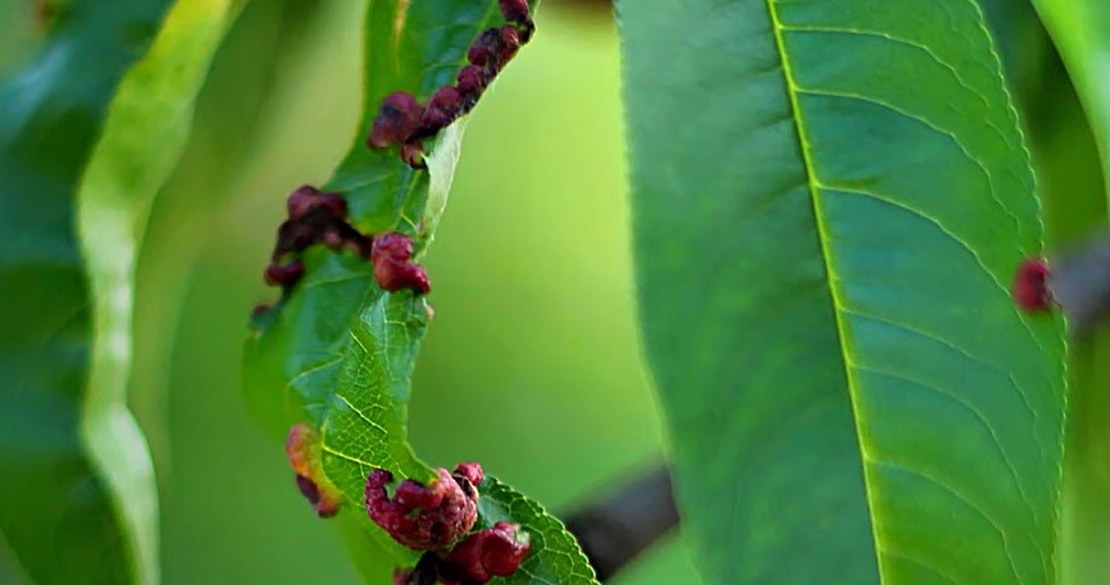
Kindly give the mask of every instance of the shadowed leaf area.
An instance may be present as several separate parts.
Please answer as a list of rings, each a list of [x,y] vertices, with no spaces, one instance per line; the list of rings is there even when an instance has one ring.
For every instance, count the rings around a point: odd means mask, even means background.
[[[49,27],[49,35],[37,58],[0,88],[0,109],[5,113],[0,129],[0,228],[9,243],[0,250],[0,280],[4,281],[0,324],[0,469],[9,480],[0,484],[0,530],[26,577],[37,584],[116,583],[154,583],[158,581],[157,503],[150,460],[144,441],[126,405],[131,346],[130,331],[134,262],[149,203],[177,160],[189,129],[193,102],[212,55],[233,12],[231,2],[215,1],[178,6],[167,14],[168,1],[125,1],[106,11],[91,2],[68,2]]]

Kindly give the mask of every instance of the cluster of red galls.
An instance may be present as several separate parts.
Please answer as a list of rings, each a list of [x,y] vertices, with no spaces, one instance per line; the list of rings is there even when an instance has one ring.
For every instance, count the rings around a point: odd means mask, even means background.
[[[367,141],[370,149],[381,149],[400,144],[400,156],[404,162],[414,168],[425,168],[423,142],[473,109],[486,89],[514,56],[522,45],[530,40],[535,28],[527,0],[499,0],[500,11],[508,24],[483,31],[468,50],[468,64],[458,72],[455,85],[449,85],[438,89],[425,106],[421,105],[414,96],[406,92],[395,92],[384,99]]]
[[[425,552],[415,567],[396,571],[394,585],[482,585],[499,576],[508,576],[516,572],[530,551],[529,535],[513,523],[498,522],[489,528],[472,532],[478,518],[479,487],[486,478],[479,463],[459,463],[453,473],[442,468],[436,469],[436,478],[427,484],[410,479],[403,480],[394,487],[392,498],[388,489],[394,484],[394,475],[385,469],[374,469],[369,475],[364,489],[365,507],[368,517],[404,547]],[[342,495],[324,474],[322,459],[322,435],[309,425],[299,423],[290,430],[286,443],[287,456],[296,474],[296,485],[320,517],[333,517],[341,507]]]
[[[365,505],[370,518],[389,533],[399,543],[413,550],[427,551],[415,568],[397,570],[394,579],[395,585],[430,585],[437,582],[447,585],[481,585],[498,576],[509,576],[517,571],[530,550],[528,535],[515,524],[500,521],[490,528],[471,533],[477,519],[478,487],[484,480],[483,469],[476,463],[460,463],[452,474],[442,468],[436,470],[437,478],[427,485],[410,479],[399,482],[391,499],[386,488],[394,482],[393,474],[383,469],[372,470],[365,487]]]
[[[306,184],[294,191],[288,198],[287,207],[288,216],[278,229],[277,241],[264,277],[267,284],[287,288],[293,286],[304,275],[304,266],[300,258],[304,251],[312,245],[323,244],[335,251],[348,250],[372,262],[376,280],[384,291],[411,290],[417,294],[426,294],[431,290],[428,275],[423,267],[412,262],[414,250],[412,239],[403,234],[392,232],[375,235],[364,235],[348,223],[348,209],[345,199],[339,193],[324,193]]]
[[[490,528],[472,532],[478,518],[478,487],[484,480],[483,469],[476,463],[460,463],[452,473],[442,468],[436,470],[437,477],[427,485],[409,478],[398,483],[391,498],[388,488],[395,480],[388,470],[375,469],[368,476],[364,494],[368,517],[406,548],[425,552],[415,567],[396,571],[394,585],[483,585],[495,577],[513,575],[530,551],[529,536],[515,524],[499,521]],[[372,262],[376,281],[384,291],[410,290],[417,294],[428,294],[430,286],[426,270],[413,262],[413,241],[399,232],[365,236],[348,222],[348,207],[341,193],[324,193],[307,184],[294,191],[287,200],[288,217],[279,227],[277,241],[264,277],[268,284],[289,289],[305,274],[301,255],[312,245],[323,244],[335,251],[347,250]],[[384,99],[367,142],[373,150],[400,144],[402,159],[413,168],[424,168],[423,142],[474,108],[483,92],[535,31],[527,0],[498,0],[507,25],[484,31],[467,51],[468,64],[459,71],[456,85],[440,88],[424,107],[410,94],[398,91]],[[322,437],[312,426],[301,424],[292,427],[286,441],[286,452],[296,475],[296,485],[320,517],[333,517],[340,509],[343,494],[325,476],[322,464]]]
[[[424,168],[423,142],[474,108],[485,90],[522,46],[529,41],[535,29],[527,0],[499,0],[499,7],[508,24],[483,31],[468,50],[468,64],[459,71],[455,85],[439,88],[426,105],[422,105],[408,92],[395,92],[384,99],[366,142],[371,149],[383,149],[395,144],[401,146],[401,159],[414,168]],[[277,240],[264,276],[267,284],[288,289],[299,281],[305,270],[301,257],[306,248],[321,243],[336,251],[345,249],[373,262],[375,279],[382,289],[389,292],[410,290],[417,294],[427,294],[431,288],[425,268],[412,262],[414,248],[412,240],[406,235],[394,232],[374,236],[362,234],[348,222],[348,207],[340,193],[324,193],[307,184],[294,191],[288,198],[288,217],[279,228]],[[260,305],[255,312],[268,309],[268,305]]]

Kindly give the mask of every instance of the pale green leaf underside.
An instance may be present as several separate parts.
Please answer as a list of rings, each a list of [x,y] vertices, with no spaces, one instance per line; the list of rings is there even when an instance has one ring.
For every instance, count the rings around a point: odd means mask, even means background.
[[[4,389],[0,419],[0,470],[10,480],[0,483],[0,528],[28,579],[36,583],[156,583],[158,579],[157,499],[150,459],[142,436],[126,406],[131,344],[132,272],[148,205],[177,159],[190,124],[189,114],[210,60],[232,14],[229,1],[181,2],[167,14],[168,1],[124,0],[105,11],[93,2],[67,3],[37,61],[0,88],[0,208],[0,227],[8,240],[0,251],[0,278],[4,283],[0,320],[0,384]]]
[[[1064,404],[1062,319],[1024,316],[1012,303],[1008,286],[1022,257],[1041,254],[1041,228],[1027,152],[978,9],[970,0],[833,0],[737,2],[689,0],[668,6],[627,1],[621,6],[641,307],[648,353],[671,425],[680,500],[707,582],[735,584],[1044,584],[1056,580],[1055,546]]]
[[[107,124],[86,171],[78,195],[78,224],[94,300],[96,327],[82,430],[97,465],[117,495],[117,503],[132,535],[138,583],[158,583],[158,504],[153,469],[143,436],[127,407],[126,393],[130,376],[131,340],[135,266],[151,202],[179,159],[189,134],[196,99],[214,55],[241,2],[226,0],[191,1],[174,4],[148,54],[131,70],[118,89],[108,113]]]
[[[343,493],[346,504],[339,520],[367,583],[388,583],[395,567],[415,564],[417,554],[401,547],[369,520],[364,509],[363,489],[370,470],[381,466],[402,477],[431,480],[431,469],[416,457],[407,441],[408,402],[414,361],[429,320],[429,305],[409,292],[384,293],[376,286],[369,264],[352,256],[315,248],[306,254],[306,275],[278,309],[257,322],[246,352],[246,387],[254,408],[277,433],[285,432],[292,423],[307,420],[322,430],[325,472]],[[392,151],[371,152],[361,143],[383,97],[392,91],[408,90],[425,97],[454,77],[470,44],[482,29],[502,22],[493,0],[443,0],[430,2],[371,2],[368,11],[364,118],[356,143],[325,189],[345,193],[356,225],[369,232],[396,230],[412,235],[422,250],[430,241],[450,189],[465,120],[444,131],[432,146],[427,174],[406,168]],[[483,523],[512,519],[531,533],[534,546],[521,571],[496,583],[519,585],[589,585],[596,582],[584,556],[563,526],[536,504],[491,478],[481,486]]]

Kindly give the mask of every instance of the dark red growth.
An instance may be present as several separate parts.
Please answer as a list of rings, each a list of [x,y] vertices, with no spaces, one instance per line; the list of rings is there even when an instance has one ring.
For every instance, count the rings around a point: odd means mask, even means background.
[[[447,554],[441,566],[441,580],[444,585],[480,585],[488,582],[495,577],[506,577],[516,572],[531,549],[528,534],[520,530],[518,525],[506,522],[497,522],[493,528],[480,531],[470,536]]]
[[[417,294],[427,294],[430,290],[430,284],[425,268],[411,262],[414,251],[412,240],[408,236],[395,232],[390,232],[376,237],[372,243],[371,260],[374,266],[375,277],[380,287],[387,292],[394,292],[402,290],[411,290]]]
[[[459,92],[464,98],[481,94],[488,84],[488,80],[482,67],[475,65],[469,65],[461,69],[457,77],[457,88]]]
[[[1054,301],[1053,296],[1048,286],[1048,282],[1051,272],[1045,261],[1040,259],[1026,259],[1017,269],[1013,283],[1013,296],[1018,307],[1024,311],[1030,313],[1044,312],[1050,310]]]
[[[298,260],[284,265],[274,264],[270,264],[267,268],[264,274],[265,283],[271,286],[290,286],[296,283],[304,274],[304,266],[302,262]]]
[[[316,429],[306,424],[298,424],[291,428],[286,441],[286,453],[291,466],[296,474],[295,480],[299,490],[312,506],[318,517],[327,518],[337,515],[341,505],[342,496],[338,489],[329,481],[323,471],[321,452],[322,437]]]
[[[483,31],[472,44],[468,51],[467,58],[470,63],[477,66],[482,67],[495,63],[497,57],[501,51],[501,35],[499,29],[495,28],[491,28]]]
[[[393,578],[393,585],[433,585],[439,581],[439,570],[441,562],[441,558],[434,552],[425,552],[414,567],[410,569],[399,569],[395,571]]]
[[[522,24],[531,20],[530,9],[527,0],[499,0],[499,7],[505,20],[511,23],[518,24]]]
[[[309,502],[318,516],[322,518],[328,518],[333,517],[339,512],[341,501],[339,497],[326,497],[317,484],[311,479],[303,475],[296,475],[296,483],[301,493]]]
[[[468,483],[476,489],[481,485],[484,480],[484,471],[480,464],[473,462],[464,462],[458,464],[454,470],[454,474],[457,478],[461,477],[466,479]]]
[[[441,468],[436,471],[438,478],[426,486],[413,480],[404,480],[397,487],[395,497],[390,499],[386,486],[394,481],[392,473],[383,469],[375,469],[368,477],[365,489],[365,505],[370,518],[389,533],[399,544],[415,550],[445,550],[469,532],[477,520],[477,491],[467,493],[447,470]]]
[[[523,42],[528,42],[535,29],[535,25],[530,13],[530,9],[527,0],[499,0],[499,6],[505,20],[521,28],[522,32],[521,38]]]
[[[342,219],[347,217],[348,211],[346,202],[342,195],[337,193],[323,193],[311,185],[303,185],[292,192],[287,200],[288,220],[297,221],[302,220],[311,212],[317,209],[325,209],[330,216]]]
[[[461,98],[459,91],[453,86],[446,86],[439,89],[433,96],[425,110],[421,125],[428,126],[445,127],[458,116]]]
[[[411,94],[404,92],[395,92],[384,99],[380,107],[379,113],[375,119],[367,144],[371,149],[382,149],[394,144],[403,144],[414,130],[419,126],[424,115],[424,109]]]
[[[499,50],[497,54],[497,66],[498,70],[502,69],[514,58],[521,46],[521,39],[520,34],[517,28],[510,25],[505,25],[499,30],[500,42]]]

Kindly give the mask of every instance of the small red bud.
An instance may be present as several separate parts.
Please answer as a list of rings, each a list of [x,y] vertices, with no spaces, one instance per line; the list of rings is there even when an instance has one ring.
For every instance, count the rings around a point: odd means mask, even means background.
[[[530,9],[527,0],[499,0],[499,8],[505,20],[513,24],[524,25],[531,22]]]
[[[372,129],[367,141],[369,147],[373,149],[382,149],[394,144],[402,144],[412,131],[418,127],[423,114],[423,109],[411,94],[404,92],[396,92],[386,97],[381,104],[378,116],[375,118]]]
[[[372,249],[372,261],[377,262],[380,260],[388,259],[399,262],[408,262],[412,257],[414,253],[414,246],[410,237],[397,232],[389,232],[375,236]]]
[[[419,294],[427,294],[430,290],[430,284],[426,271],[419,265],[411,263],[413,252],[413,243],[409,237],[396,232],[379,235],[374,240],[371,253],[371,260],[374,266],[375,277],[380,287],[387,292],[394,292],[407,289]]]
[[[497,60],[498,70],[502,69],[517,53],[521,45],[520,32],[515,26],[507,25],[499,28],[500,42],[500,49],[497,55]]]
[[[473,526],[477,519],[477,493],[466,494],[456,480],[445,469],[439,468],[436,479],[426,486],[413,480],[406,480],[399,485],[394,498],[390,500],[386,486],[393,483],[394,476],[388,470],[374,469],[368,477],[365,489],[365,503],[369,517],[401,544],[414,550],[445,550],[465,535]]]
[[[463,97],[463,101],[467,101],[468,97],[474,99],[484,91],[488,83],[484,69],[482,67],[474,65],[469,65],[461,69],[457,77],[457,88],[459,92]]]
[[[316,209],[325,209],[332,216],[341,219],[347,217],[348,211],[346,202],[342,195],[335,193],[323,193],[309,185],[303,185],[291,193],[287,201],[289,220],[298,221],[302,219],[310,212]]]
[[[472,486],[476,488],[480,486],[484,480],[484,471],[480,464],[473,462],[464,462],[457,465],[454,472],[455,475],[465,478]]]
[[[268,266],[264,274],[265,283],[271,286],[290,286],[296,283],[304,274],[304,266],[302,262],[298,260],[285,265],[272,264]]]
[[[420,140],[434,135],[455,120],[461,114],[462,98],[458,90],[451,86],[446,86],[439,89],[433,96],[425,110],[419,126],[408,137],[408,143],[415,139]]]
[[[501,52],[501,35],[499,29],[495,28],[491,28],[483,31],[469,48],[467,58],[470,63],[477,66],[483,67],[494,63],[498,54]]]
[[[1054,300],[1047,281],[1051,272],[1045,261],[1038,259],[1026,259],[1018,268],[1015,274],[1012,293],[1018,307],[1024,311],[1030,313],[1044,312],[1050,310]]]
[[[516,572],[531,548],[527,532],[521,532],[519,525],[505,522],[498,522],[492,528],[475,533],[459,544],[445,557],[442,567],[443,583],[456,583],[470,585],[480,585],[488,582],[495,577],[507,577]]]

